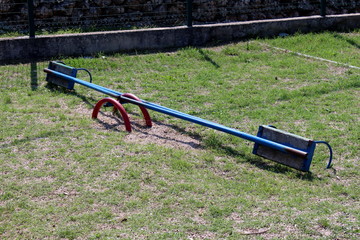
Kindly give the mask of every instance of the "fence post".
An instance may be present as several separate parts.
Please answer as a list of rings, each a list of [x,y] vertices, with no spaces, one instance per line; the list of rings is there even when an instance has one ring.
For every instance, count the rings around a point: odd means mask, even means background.
[[[193,4],[193,0],[188,0],[186,1],[187,17],[186,15],[187,19],[187,25],[188,27],[192,27],[192,16]]]
[[[326,16],[326,0],[321,0],[321,16],[324,17]]]
[[[33,0],[29,0],[27,1],[28,3],[28,16],[29,32],[29,37],[31,38],[35,38],[35,31],[34,14],[34,7]]]

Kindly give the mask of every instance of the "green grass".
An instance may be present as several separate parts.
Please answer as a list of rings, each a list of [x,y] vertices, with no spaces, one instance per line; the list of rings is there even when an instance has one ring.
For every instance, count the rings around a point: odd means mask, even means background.
[[[92,72],[95,83],[122,92],[131,92],[144,99],[255,135],[259,124],[272,124],[281,129],[310,138],[329,141],[334,151],[334,165],[332,169],[325,169],[328,152],[322,145],[317,148],[310,173],[302,173],[251,154],[252,144],[247,141],[155,112],[149,112],[161,131],[154,133],[140,127],[131,134],[125,133],[123,125],[113,124],[109,107],[99,116],[99,120],[91,120],[92,107],[104,95],[77,85],[74,92],[48,86],[42,69],[47,66],[47,62],[0,66],[0,173],[0,239],[327,239],[358,239],[360,233],[359,182],[359,121],[360,83],[358,70],[302,57],[272,49],[264,44],[288,49],[360,67],[359,56],[360,33],[329,33],[298,35],[275,39],[256,40],[209,48],[185,48],[174,52],[149,54],[98,56],[91,58],[61,59],[73,67],[85,67]],[[137,107],[125,105],[132,118],[139,118]],[[79,72],[79,79],[89,79],[85,72]],[[188,147],[188,142],[199,143],[197,148]]]
[[[360,47],[360,41],[358,37],[360,31],[356,30],[348,33],[327,32],[322,34],[315,34],[315,33],[303,35],[301,34],[297,34],[293,37],[280,38],[267,41],[269,43],[273,46],[279,46],[286,49],[323,58],[330,60],[336,61],[341,63],[348,64],[360,67],[360,59],[357,55]],[[307,43],[309,38],[313,39],[311,44],[303,44]]]

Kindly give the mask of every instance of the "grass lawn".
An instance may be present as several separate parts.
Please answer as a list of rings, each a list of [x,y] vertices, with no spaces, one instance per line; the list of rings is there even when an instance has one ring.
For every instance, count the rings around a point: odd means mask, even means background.
[[[104,95],[77,85],[74,92],[49,86],[42,71],[48,62],[0,66],[0,239],[7,239],[360,239],[360,180],[359,176],[360,108],[360,70],[300,56],[272,48],[277,47],[360,67],[360,31],[348,33],[298,34],[284,38],[262,39],[205,48],[186,48],[171,52],[145,54],[98,56],[62,59],[68,66],[88,68],[92,73],[94,83],[122,92],[130,92],[143,99],[256,135],[258,125],[270,124],[286,131],[312,139],[329,141],[334,151],[333,168],[325,169],[328,157],[328,148],[319,145],[315,153],[310,173],[304,173],[253,155],[251,142],[155,112],[149,111],[155,124],[151,129],[144,127],[138,107],[126,104],[135,131],[126,133],[122,120],[112,114],[111,108],[103,108],[98,120],[91,119],[92,108]],[[78,78],[88,80],[86,72],[79,72]]]

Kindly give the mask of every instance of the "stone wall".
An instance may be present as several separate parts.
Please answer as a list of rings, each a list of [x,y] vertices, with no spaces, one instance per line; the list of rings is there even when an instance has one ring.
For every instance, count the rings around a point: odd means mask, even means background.
[[[169,26],[184,25],[186,20],[186,0],[83,0],[34,0],[35,14],[35,23],[38,29],[44,29],[48,30],[67,27],[120,27],[124,28],[154,26]],[[201,0],[193,0],[193,18],[194,24],[225,22],[242,21],[265,19],[318,15],[320,14],[320,0]],[[0,0],[0,29],[27,29],[27,24],[28,14],[26,1],[20,0]],[[360,12],[360,0],[327,0],[327,14],[339,14]]]
[[[325,18],[318,16],[254,21],[201,25],[197,25],[191,28],[184,26],[164,28],[158,28],[87,33],[37,36],[36,38],[28,38],[24,37],[16,38],[0,38],[0,64],[7,64],[11,62],[15,62],[36,61],[46,59],[53,59],[66,56],[89,56],[103,53],[128,52],[150,50],[160,50],[178,48],[189,46],[203,46],[209,43],[216,43],[232,41],[236,41],[240,39],[256,37],[270,37],[277,36],[281,33],[309,32],[326,30],[335,31],[346,31],[358,28],[360,27],[360,14],[349,14],[345,15],[333,15]]]

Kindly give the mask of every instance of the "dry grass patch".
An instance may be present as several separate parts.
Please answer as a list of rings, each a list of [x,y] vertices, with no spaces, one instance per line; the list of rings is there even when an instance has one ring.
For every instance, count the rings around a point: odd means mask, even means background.
[[[155,122],[151,128],[144,128],[138,125],[133,124],[134,128],[132,133],[128,134],[125,138],[126,141],[132,142],[140,144],[156,144],[174,148],[184,149],[188,150],[192,150],[201,149],[201,143],[196,139],[186,134],[182,133],[175,129],[170,125],[165,124],[157,122]]]

